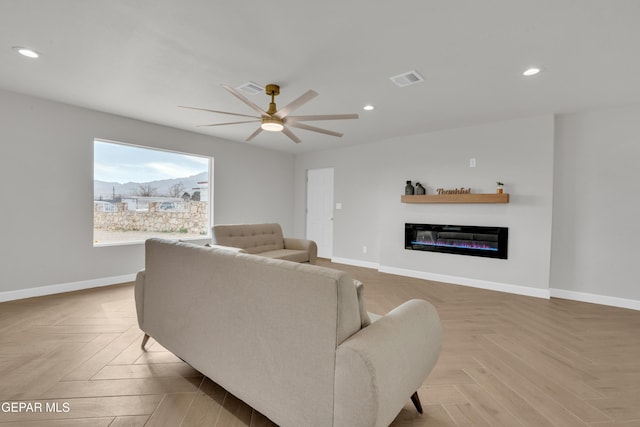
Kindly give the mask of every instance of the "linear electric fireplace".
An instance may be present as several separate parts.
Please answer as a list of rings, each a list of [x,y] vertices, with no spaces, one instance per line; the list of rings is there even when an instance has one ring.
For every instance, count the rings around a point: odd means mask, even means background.
[[[500,227],[468,226],[454,225],[405,223],[405,249],[437,252],[484,257],[507,259],[508,228]]]

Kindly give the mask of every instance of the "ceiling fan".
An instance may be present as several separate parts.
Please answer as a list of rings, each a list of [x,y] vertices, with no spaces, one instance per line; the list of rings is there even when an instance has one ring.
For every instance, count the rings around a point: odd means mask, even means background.
[[[292,127],[339,137],[343,137],[342,133],[324,129],[302,123],[306,121],[357,119],[359,114],[310,115],[294,116],[288,115],[318,95],[315,91],[309,90],[283,108],[277,109],[274,97],[280,94],[280,87],[275,84],[268,84],[265,88],[266,94],[272,97],[268,110],[265,111],[235,89],[226,85],[221,86],[261,115],[257,116],[192,107],[179,106],[185,108],[254,119],[244,121],[210,124],[201,126],[219,126],[257,122],[261,122],[260,126],[245,141],[250,141],[264,130],[274,132],[280,131],[296,143],[302,142],[288,127]]]

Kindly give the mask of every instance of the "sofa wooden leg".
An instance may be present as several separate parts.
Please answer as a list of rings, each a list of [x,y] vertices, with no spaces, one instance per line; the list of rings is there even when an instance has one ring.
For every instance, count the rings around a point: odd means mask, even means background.
[[[423,414],[423,409],[417,391],[412,394],[411,399],[418,413]]]
[[[141,349],[144,351],[146,351],[145,348],[145,346],[148,341],[150,337],[148,334],[145,334],[142,341],[141,345]],[[413,400],[413,397],[412,398]]]

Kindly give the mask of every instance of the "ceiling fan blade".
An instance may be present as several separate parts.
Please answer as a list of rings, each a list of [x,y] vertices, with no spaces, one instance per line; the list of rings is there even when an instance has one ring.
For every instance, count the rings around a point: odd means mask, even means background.
[[[258,127],[255,132],[252,133],[245,141],[249,142],[250,141],[253,139],[263,131],[262,127]]]
[[[257,105],[240,93],[233,88],[227,85],[222,84],[222,87],[235,96],[254,110],[258,112],[262,115],[266,115],[268,114]]]
[[[318,96],[318,93],[312,90],[310,90],[305,93],[293,101],[277,111],[274,115],[275,116],[281,119],[287,116],[288,114],[301,106],[317,96]]]
[[[227,112],[215,110],[200,108],[184,106],[178,106],[179,108],[183,108],[197,110],[210,112],[235,116],[245,117],[256,118],[261,118],[257,116],[252,116],[243,114]]]
[[[248,120],[250,121],[231,122],[214,124],[200,125],[197,127],[206,127],[217,126],[232,125],[237,124],[252,123],[259,122],[262,120]]]
[[[290,138],[293,142],[298,143],[303,142],[285,126],[284,128],[283,126],[282,133],[283,133]]]
[[[306,130],[325,134],[338,137],[342,137],[344,135],[341,133],[324,129],[312,126],[307,125],[302,123],[294,122],[288,122],[287,125],[290,126]]]
[[[336,114],[334,115],[315,115],[293,116],[288,116],[286,121],[294,121],[298,122],[303,121],[308,121],[331,120],[354,119],[359,119],[359,114]]]

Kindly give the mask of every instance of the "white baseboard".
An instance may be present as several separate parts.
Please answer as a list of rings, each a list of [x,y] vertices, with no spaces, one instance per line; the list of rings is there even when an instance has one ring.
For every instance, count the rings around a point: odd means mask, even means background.
[[[83,281],[59,284],[1,292],[0,293],[0,302],[10,301],[41,296],[50,295],[93,288],[135,281],[136,273],[125,275],[94,279]]]
[[[636,300],[558,289],[544,289],[528,287],[481,280],[463,277],[446,275],[399,268],[385,266],[381,266],[377,263],[345,258],[331,258],[332,262],[374,269],[384,273],[454,284],[533,297],[547,299],[552,298],[559,298],[635,310],[640,310],[640,301]]]
[[[552,288],[550,291],[551,297],[566,299],[577,301],[597,304],[636,310],[640,310],[640,301],[636,300],[593,294]]]
[[[344,258],[336,257],[331,258],[331,262],[341,264],[351,265],[361,267],[373,269],[379,269],[379,264],[377,263],[364,261],[360,260]]]
[[[515,294],[540,298],[549,299],[550,294],[548,289],[542,289],[495,282],[475,279],[463,277],[446,275],[398,268],[392,267],[382,266],[378,269],[381,272],[422,279],[473,287],[478,288]]]
[[[547,290],[468,278],[383,266],[373,262],[338,257],[330,259],[332,262],[342,264],[374,269],[384,273],[473,287],[547,299],[552,297],[629,309],[640,311],[640,301],[636,300],[579,292],[552,288]],[[112,285],[134,281],[136,273],[124,275],[38,287],[10,291],[0,292],[0,302],[3,302],[80,290]]]
[[[487,281],[456,276],[445,275],[385,266],[381,266],[377,263],[345,258],[336,257],[331,259],[331,262],[367,268],[375,269],[381,272],[403,276],[435,281],[460,285],[515,294],[548,299],[551,297],[548,289],[542,289]]]

